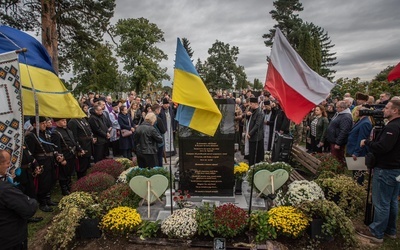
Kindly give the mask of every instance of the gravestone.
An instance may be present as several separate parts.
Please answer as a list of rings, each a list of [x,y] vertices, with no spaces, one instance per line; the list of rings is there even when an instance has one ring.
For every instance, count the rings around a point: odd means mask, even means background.
[[[233,171],[234,165],[234,120],[235,104],[233,99],[214,99],[222,114],[222,119],[220,124],[214,137],[208,136],[184,126],[180,126],[179,133],[179,170],[180,176],[179,189],[184,190],[188,190],[192,196],[209,197],[218,197],[225,196],[233,197],[234,177]]]

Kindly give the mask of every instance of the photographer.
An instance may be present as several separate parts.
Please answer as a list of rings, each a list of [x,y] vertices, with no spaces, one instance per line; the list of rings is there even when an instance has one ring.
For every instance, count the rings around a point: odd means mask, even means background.
[[[382,243],[384,235],[392,239],[396,238],[396,224],[398,212],[398,202],[397,198],[400,187],[400,182],[396,180],[400,175],[400,100],[392,99],[386,105],[383,111],[384,117],[388,120],[387,124],[377,136],[374,140],[361,140],[360,145],[362,147],[367,146],[375,157],[373,177],[372,184],[372,199],[375,211],[373,221],[369,226],[368,230],[356,230],[360,235],[376,243]]]

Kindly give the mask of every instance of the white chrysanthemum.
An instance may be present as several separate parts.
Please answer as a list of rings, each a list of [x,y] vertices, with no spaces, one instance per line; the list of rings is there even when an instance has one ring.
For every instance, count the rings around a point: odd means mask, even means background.
[[[117,183],[127,183],[127,178],[126,180],[127,174],[135,167],[131,167],[121,173],[118,178],[117,181]]]
[[[167,235],[171,238],[191,238],[197,231],[198,226],[195,218],[196,210],[188,208],[182,208],[184,209],[177,210],[171,215],[169,216],[162,222],[161,227],[162,232]]]
[[[287,193],[283,195],[282,193],[278,193],[277,197],[275,201],[277,205],[297,205],[305,201],[311,201],[319,199],[325,199],[324,194],[320,186],[313,181],[302,180],[300,181],[295,181],[289,184]]]

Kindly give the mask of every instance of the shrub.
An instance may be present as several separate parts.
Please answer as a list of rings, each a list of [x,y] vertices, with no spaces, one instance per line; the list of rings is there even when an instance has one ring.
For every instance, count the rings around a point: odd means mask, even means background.
[[[162,232],[169,237],[172,238],[188,239],[194,236],[197,231],[198,226],[195,218],[196,210],[188,208],[182,208],[184,209],[175,210],[172,215],[169,216],[162,222],[161,227]]]
[[[113,208],[120,206],[125,206],[135,208],[137,207],[141,199],[138,195],[135,194],[127,184],[122,183],[118,183],[110,187],[106,190],[102,191],[99,195],[99,201],[105,209],[107,211]]]
[[[125,170],[125,168],[123,164],[113,159],[105,159],[101,161],[100,161],[95,164],[88,170],[88,174],[96,172],[101,172],[109,174],[115,178],[116,180],[120,174]]]
[[[128,168],[134,167],[132,160],[125,158],[117,158],[114,160],[122,164],[123,165],[125,170],[130,169]]]
[[[161,227],[160,220],[156,220],[158,221],[143,221],[141,225],[138,228],[137,233],[140,237],[140,239],[144,240],[147,238],[152,238],[157,236],[157,234]]]
[[[337,175],[331,178],[319,178],[314,181],[324,190],[326,199],[333,201],[342,209],[345,211],[350,218],[355,216],[364,211],[364,207],[367,195],[366,190],[350,177],[343,175]]]
[[[106,232],[116,236],[125,236],[129,234],[134,232],[134,230],[143,222],[140,215],[135,209],[128,207],[122,206],[110,210],[102,219],[100,223],[100,228]]]
[[[243,209],[231,203],[228,203],[223,205],[216,208],[214,213],[215,227],[218,234],[226,238],[230,238],[234,237],[244,231],[248,221],[248,216],[247,212]]]
[[[62,210],[68,209],[72,207],[75,207],[84,211],[85,215],[85,217],[90,218],[95,218],[100,216],[102,211],[100,206],[99,205],[96,201],[96,197],[89,193],[85,192],[74,192],[69,195],[62,198],[59,203],[58,206],[59,209]]]
[[[94,172],[80,179],[71,186],[73,187],[70,189],[74,192],[78,191],[91,192],[97,192],[97,193],[107,189],[113,185],[115,184],[115,178],[110,175],[106,173],[98,172]]]
[[[323,220],[322,229],[322,233],[327,236],[338,237],[344,241],[346,246],[348,247],[357,245],[357,241],[353,224],[351,220],[347,217],[345,212],[332,201],[324,200],[317,200],[313,201],[305,201],[297,207],[304,212],[309,218],[319,218]]]
[[[268,211],[269,215],[268,223],[275,228],[278,235],[281,235],[294,238],[299,238],[305,230],[309,224],[308,219],[302,211],[295,208],[291,206],[278,206]]]
[[[268,240],[274,239],[278,238],[276,233],[275,228],[268,223],[269,217],[270,217],[268,211],[256,210],[251,213],[250,218],[250,231],[254,233],[255,235],[255,241],[258,243],[264,243]]]

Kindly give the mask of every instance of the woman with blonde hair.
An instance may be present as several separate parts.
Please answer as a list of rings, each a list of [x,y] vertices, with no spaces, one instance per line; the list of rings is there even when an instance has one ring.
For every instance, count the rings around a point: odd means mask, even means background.
[[[145,117],[144,122],[138,126],[134,135],[135,152],[137,156],[138,164],[140,168],[152,168],[158,166],[158,157],[157,159],[158,144],[163,142],[163,138],[153,125],[154,125],[157,120],[155,113],[148,113]]]

